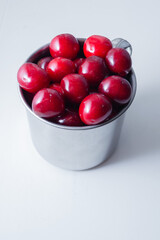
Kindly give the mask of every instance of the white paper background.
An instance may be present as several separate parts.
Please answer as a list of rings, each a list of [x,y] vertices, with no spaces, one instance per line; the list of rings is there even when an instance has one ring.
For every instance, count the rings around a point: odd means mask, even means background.
[[[30,0],[0,0],[0,124],[0,240],[7,240],[62,240],[66,239],[87,240],[143,240],[160,240],[160,126],[160,16],[160,0],[108,1],[104,0],[88,1]],[[114,155],[105,163],[99,167],[89,171],[77,172],[65,171],[50,165],[39,156],[32,144],[24,108],[20,101],[17,91],[16,73],[19,67],[33,51],[48,42],[56,35],[67,31],[78,37],[87,37],[93,34],[101,34],[113,39],[117,37],[121,37],[128,40],[133,45],[133,66],[137,76],[138,86],[137,94],[134,102],[128,112],[123,127],[119,145]]]

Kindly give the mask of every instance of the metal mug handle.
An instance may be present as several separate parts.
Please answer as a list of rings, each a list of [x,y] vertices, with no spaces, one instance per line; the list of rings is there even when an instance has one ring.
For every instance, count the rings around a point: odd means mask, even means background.
[[[122,48],[126,50],[131,56],[132,54],[132,47],[130,43],[128,41],[121,38],[117,38],[113,40],[112,41],[113,48]]]

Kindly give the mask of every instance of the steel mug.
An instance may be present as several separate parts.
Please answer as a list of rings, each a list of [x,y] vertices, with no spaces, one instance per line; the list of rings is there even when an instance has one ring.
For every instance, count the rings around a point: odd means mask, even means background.
[[[132,93],[131,98],[128,104],[114,117],[110,120],[97,125],[77,127],[73,127],[60,125],[53,123],[41,118],[34,114],[29,105],[26,92],[20,87],[19,88],[21,99],[26,109],[32,140],[34,145],[36,149],[43,158],[51,163],[55,166],[71,170],[83,170],[87,169],[92,168],[100,164],[109,158],[116,148],[119,139],[122,126],[125,115],[127,110],[131,104],[135,96],[136,90],[136,77],[134,72],[132,68],[128,79],[132,87]],[[49,45],[47,44],[38,50],[30,56],[26,61],[35,63],[41,58],[49,55]],[[126,40],[120,39],[116,39],[112,41],[113,47],[115,46],[124,48],[131,54],[132,50],[131,46]],[[78,39],[80,44],[81,48],[83,47],[84,39]]]

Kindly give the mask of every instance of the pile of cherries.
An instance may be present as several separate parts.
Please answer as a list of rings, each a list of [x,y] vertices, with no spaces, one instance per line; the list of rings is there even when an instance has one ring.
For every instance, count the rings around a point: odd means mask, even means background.
[[[69,126],[76,126],[93,125],[101,123],[114,117],[130,100],[132,89],[130,83],[126,78],[131,69],[132,62],[129,54],[125,49],[119,48],[113,48],[110,40],[103,36],[93,35],[86,39],[82,48],[80,47],[80,43],[72,34],[60,34],[53,38],[49,46],[50,56],[42,58],[37,62],[37,64],[29,62],[23,64],[19,70],[17,76],[20,86],[32,96],[32,109],[35,114],[52,122]]]

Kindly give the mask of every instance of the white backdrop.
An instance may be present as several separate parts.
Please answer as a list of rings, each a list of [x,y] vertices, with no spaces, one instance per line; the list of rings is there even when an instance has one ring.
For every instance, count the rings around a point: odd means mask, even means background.
[[[156,240],[160,239],[160,126],[160,17],[159,13],[160,5],[159,0],[110,1],[102,0],[89,1],[85,0],[77,1],[43,0],[0,0],[0,130],[0,240],[53,240],[73,240],[107,240]],[[59,169],[44,161],[37,153],[32,144],[24,108],[21,103],[17,91],[16,73],[19,67],[33,51],[51,40],[55,35],[66,32],[71,33],[77,37],[87,37],[93,34],[101,34],[113,39],[117,37],[121,37],[128,40],[133,45],[133,66],[137,76],[138,86],[137,94],[134,102],[128,111],[123,127],[119,145],[114,155],[104,164],[92,170],[80,172],[72,172]]]

